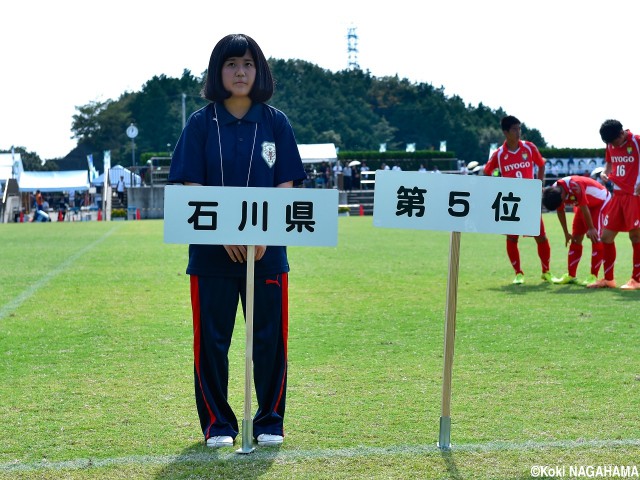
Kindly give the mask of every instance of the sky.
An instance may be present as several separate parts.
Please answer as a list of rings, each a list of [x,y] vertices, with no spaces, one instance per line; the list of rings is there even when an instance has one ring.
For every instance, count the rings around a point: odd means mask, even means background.
[[[105,2],[70,0],[25,0],[0,3],[0,151],[19,145],[47,160],[65,156],[75,145],[70,126],[77,107],[95,101],[116,100],[122,93],[139,91],[155,74],[178,78],[186,68],[198,76],[206,69],[214,44],[228,33],[246,33],[257,41],[267,57],[304,60],[334,72],[348,68],[348,30],[353,27],[357,36],[357,60],[361,69],[377,77],[394,76],[443,88],[446,96],[458,95],[469,106],[483,105],[515,115],[530,128],[537,128],[550,146],[580,148],[603,147],[597,130],[606,118],[616,118],[632,131],[640,134],[640,105],[636,24],[640,14],[640,1],[624,0],[609,3],[568,0],[392,0],[325,0],[317,2],[294,0],[247,0],[240,2],[205,0],[112,0]]]

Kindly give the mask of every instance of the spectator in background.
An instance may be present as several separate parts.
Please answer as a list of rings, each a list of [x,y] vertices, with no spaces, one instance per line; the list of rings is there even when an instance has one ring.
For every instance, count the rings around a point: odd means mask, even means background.
[[[433,169],[431,173],[437,174],[441,174],[441,172],[437,166],[437,165],[433,167]]]
[[[340,161],[336,161],[335,165],[333,167],[333,179],[335,187],[338,188],[339,186],[339,178],[343,171],[343,169],[342,165]]]
[[[343,172],[343,187],[345,191],[351,191],[352,189],[352,182],[353,170],[351,166],[347,165],[343,168],[342,174]]]
[[[66,213],[68,208],[68,204],[66,194],[63,194],[63,195],[60,200],[59,205],[58,217],[58,221],[64,221],[66,216]]]
[[[361,179],[360,168],[356,166],[352,167],[352,188],[358,190],[356,189],[360,189],[360,181]]]
[[[34,212],[32,217],[30,221],[33,222],[33,221],[37,221],[39,216],[40,212],[43,211],[43,206],[44,200],[42,195],[39,189],[35,191],[34,206]]]
[[[360,167],[360,185],[362,189],[367,190],[369,189],[369,182],[363,183],[364,180],[372,180],[371,175],[367,174],[370,170],[371,169],[367,166],[366,162],[362,162],[361,166]]]
[[[318,173],[316,180],[316,186],[319,188],[327,188],[329,180],[328,175],[328,166],[327,162],[322,162],[319,168]]]
[[[117,183],[116,188],[116,192],[119,200],[122,205],[124,202],[124,192],[125,186],[124,177],[120,175],[120,178]]]

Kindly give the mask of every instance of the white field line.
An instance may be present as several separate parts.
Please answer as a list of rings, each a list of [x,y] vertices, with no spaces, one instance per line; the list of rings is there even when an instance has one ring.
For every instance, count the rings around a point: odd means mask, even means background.
[[[80,459],[56,462],[43,461],[27,463],[13,462],[0,464],[0,472],[23,472],[49,470],[72,470],[132,465],[141,466],[165,465],[186,463],[201,464],[224,461],[251,462],[256,461],[276,461],[280,463],[293,463],[306,460],[322,459],[375,457],[388,456],[419,455],[436,456],[466,452],[477,453],[494,453],[504,451],[559,450],[573,450],[594,448],[599,449],[627,447],[640,447],[640,439],[629,439],[625,440],[558,441],[544,442],[495,442],[453,445],[450,451],[440,450],[435,444],[425,445],[401,445],[386,447],[368,447],[362,446],[338,449],[292,450],[284,450],[258,447],[252,454],[240,455],[229,449],[173,455],[157,455],[153,456],[141,455],[96,459]]]
[[[42,288],[46,286],[49,282],[67,269],[78,259],[101,243],[114,232],[114,230],[120,226],[112,228],[101,237],[69,257],[63,262],[55,268],[48,272],[36,282],[31,285],[20,294],[6,304],[0,307],[0,321],[22,305],[26,301],[34,295]]]

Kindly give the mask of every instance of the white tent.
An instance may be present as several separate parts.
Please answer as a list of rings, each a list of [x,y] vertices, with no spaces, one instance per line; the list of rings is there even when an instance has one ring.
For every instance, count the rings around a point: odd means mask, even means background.
[[[22,172],[19,182],[19,188],[21,192],[32,192],[39,190],[42,192],[50,192],[83,191],[89,189],[88,170],[71,170],[69,171],[26,171]]]
[[[109,172],[110,186],[115,187],[121,176],[124,177],[125,187],[138,187],[142,184],[140,175],[134,173],[128,169],[120,165],[117,165],[110,168]],[[104,186],[104,173],[103,173],[93,180],[92,184],[96,186]]]
[[[298,144],[298,149],[303,163],[321,163],[325,161],[330,162],[335,162],[337,158],[336,146],[332,143],[325,143],[323,144]]]

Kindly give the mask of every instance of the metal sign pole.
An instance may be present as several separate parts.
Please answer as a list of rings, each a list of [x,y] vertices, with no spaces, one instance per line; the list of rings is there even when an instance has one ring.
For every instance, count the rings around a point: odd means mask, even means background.
[[[247,245],[247,252],[246,298],[246,312],[245,327],[246,331],[245,352],[245,378],[244,401],[244,411],[242,423],[242,447],[235,452],[241,454],[248,454],[254,451],[253,442],[253,428],[251,408],[253,356],[252,357],[253,343],[253,326],[254,304],[254,294],[255,254],[255,245]]]

